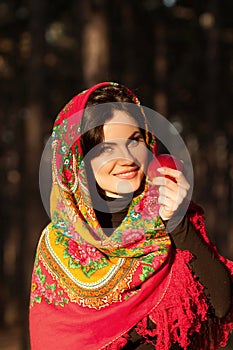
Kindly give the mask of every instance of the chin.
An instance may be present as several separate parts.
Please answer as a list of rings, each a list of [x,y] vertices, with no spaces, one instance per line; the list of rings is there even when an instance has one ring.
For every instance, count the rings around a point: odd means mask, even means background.
[[[118,183],[116,189],[118,194],[119,192],[120,196],[122,194],[128,194],[136,192],[139,189],[141,185],[141,181],[132,182],[128,181],[120,181],[122,182]]]

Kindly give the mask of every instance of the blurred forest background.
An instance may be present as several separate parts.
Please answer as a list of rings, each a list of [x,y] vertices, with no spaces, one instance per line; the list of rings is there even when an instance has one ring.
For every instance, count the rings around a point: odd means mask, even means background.
[[[121,82],[136,91],[143,105],[155,109],[175,125],[188,147],[193,163],[195,177],[194,190],[194,199],[204,207],[209,234],[222,254],[233,259],[233,69],[233,0],[208,0],[204,1],[172,0],[60,0],[53,1],[39,0],[0,0],[0,176],[1,180],[0,195],[0,350],[30,350],[28,338],[28,307],[31,271],[37,242],[41,231],[49,221],[41,201],[39,187],[39,166],[42,152],[49,137],[56,114],[72,96],[95,83],[106,80]],[[233,349],[230,342],[226,349]]]

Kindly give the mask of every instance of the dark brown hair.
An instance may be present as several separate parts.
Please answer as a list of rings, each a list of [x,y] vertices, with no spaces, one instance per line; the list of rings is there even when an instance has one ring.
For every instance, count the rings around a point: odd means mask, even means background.
[[[103,124],[112,117],[114,112],[117,110],[124,111],[130,115],[131,117],[135,119],[139,127],[144,138],[145,138],[145,124],[144,117],[139,106],[135,103],[133,94],[124,86],[119,84],[115,85],[104,86],[97,89],[90,95],[88,100],[82,120],[81,129],[82,134],[81,143],[83,153],[84,157],[93,147],[102,142],[104,137],[103,132]]]

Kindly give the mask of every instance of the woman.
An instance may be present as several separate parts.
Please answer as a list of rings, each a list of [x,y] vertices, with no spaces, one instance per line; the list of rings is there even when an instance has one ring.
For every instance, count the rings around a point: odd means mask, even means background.
[[[31,350],[48,349],[52,350],[77,349],[95,350],[100,349],[155,349],[159,350],[176,349],[216,349],[227,344],[228,334],[233,328],[231,283],[233,263],[221,257],[206,236],[202,209],[191,202],[179,225],[170,232],[166,231],[167,222],[180,215],[188,194],[189,184],[180,171],[164,167],[160,169],[161,175],[149,182],[146,174],[149,161],[157,149],[155,137],[149,132],[146,118],[135,95],[127,88],[118,84],[105,82],[96,85],[73,98],[60,113],[55,122],[53,134],[53,182],[51,196],[51,222],[42,233],[38,246],[33,273],[30,312]],[[170,175],[174,180],[163,177]]]

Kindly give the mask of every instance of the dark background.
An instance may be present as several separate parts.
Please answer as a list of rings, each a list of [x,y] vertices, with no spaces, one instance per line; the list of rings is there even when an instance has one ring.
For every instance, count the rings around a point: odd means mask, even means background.
[[[185,142],[192,158],[195,176],[194,199],[204,207],[209,235],[223,255],[233,259],[233,117],[232,112],[233,90],[233,0],[209,0],[205,1],[171,0],[58,0],[54,1],[38,0],[0,0],[0,177],[1,181],[0,196],[0,350],[28,350],[28,308],[31,271],[37,242],[41,231],[49,221],[41,201],[39,187],[39,165],[42,152],[50,133],[56,115],[72,96],[95,83],[107,80],[120,82],[132,88],[139,96],[142,104],[159,112],[176,126]],[[233,345],[229,344],[228,349],[232,349]]]

